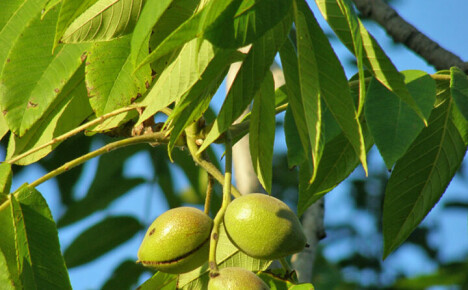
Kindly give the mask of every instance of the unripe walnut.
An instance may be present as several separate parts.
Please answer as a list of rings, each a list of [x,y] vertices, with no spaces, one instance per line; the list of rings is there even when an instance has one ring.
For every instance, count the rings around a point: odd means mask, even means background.
[[[208,290],[243,290],[247,289],[252,290],[266,290],[270,289],[266,283],[260,278],[250,271],[239,267],[228,267],[220,270],[218,275],[209,279]]]
[[[297,217],[285,203],[278,199],[265,194],[255,193],[245,195],[236,199],[230,203],[226,210],[224,218],[224,227],[229,238],[233,244],[246,254],[255,258],[271,260],[281,258],[300,251],[306,246],[306,238],[301,225]]]
[[[162,214],[151,224],[138,251],[138,261],[145,266],[153,268],[163,272],[178,274],[188,272],[202,265],[208,259],[209,245],[209,238],[213,223],[210,217],[198,209],[189,207],[178,207],[170,210]]]

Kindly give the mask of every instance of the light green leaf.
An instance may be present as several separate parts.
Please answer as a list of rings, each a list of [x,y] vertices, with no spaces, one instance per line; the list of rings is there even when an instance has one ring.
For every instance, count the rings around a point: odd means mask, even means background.
[[[411,96],[406,88],[402,77],[393,64],[373,37],[364,26],[354,13],[345,15],[346,11],[350,12],[352,8],[346,9],[340,8],[339,4],[334,0],[316,0],[317,5],[326,20],[345,46],[358,58],[359,50],[355,51],[355,46],[359,40],[359,33],[362,40],[364,57],[363,62],[364,64],[380,82],[399,97],[411,107],[425,123],[426,119],[415,101]],[[355,24],[350,25],[349,21],[358,22],[360,33],[355,30]]]
[[[63,88],[44,115],[21,138],[12,134],[8,146],[6,159],[9,160],[20,154],[50,141],[54,138],[63,134],[76,127],[92,113],[88,100],[86,90],[84,83],[84,67],[81,68]],[[13,163],[24,165],[33,163],[47,155],[61,143],[57,142],[23,158]]]
[[[369,85],[365,110],[366,118],[370,130],[374,138],[376,144],[388,168],[392,168],[395,162],[403,155],[419,133],[424,127],[423,123],[419,121],[418,115],[404,102],[379,82],[374,79],[372,79]],[[436,85],[434,80],[427,74],[421,71],[403,71],[406,84],[412,96],[417,103],[426,118],[428,118],[435,102],[436,96]]]
[[[464,117],[468,120],[468,82],[467,75],[460,70],[460,69],[456,67],[452,67],[450,70],[451,79],[450,84],[451,93],[456,105]]]
[[[284,41],[291,25],[291,19],[288,17],[265,34],[253,44],[249,51],[240,68],[226,97],[218,116],[199,150],[199,153],[203,151],[223,133],[242,113],[251,102],[253,97],[259,89],[267,71],[274,59],[274,57]]]
[[[255,95],[251,115],[249,134],[249,142],[252,164],[260,182],[266,191],[271,194],[272,178],[272,173],[273,151],[276,125],[275,116],[275,96],[274,83],[272,74],[268,70],[260,88]]]
[[[4,116],[0,112],[0,140],[4,139],[3,138],[9,130],[9,128]]]
[[[8,195],[0,199],[0,224],[2,225],[0,228],[0,249],[5,258],[7,268],[5,270],[10,278],[19,289],[21,289],[21,282],[19,276],[18,264],[16,248],[15,235],[15,230],[13,218],[11,200],[10,202],[11,197]]]
[[[197,40],[193,40],[184,46],[177,58],[166,68],[143,100],[139,104],[147,107],[141,115],[137,124],[139,124],[170,104],[178,100],[191,89],[201,76],[208,66],[215,55],[215,51],[213,47],[208,41],[204,41],[199,48],[197,45]]]
[[[32,21],[12,47],[0,78],[0,103],[6,120],[11,130],[21,137],[40,119],[57,97],[64,86],[82,63],[82,54],[88,45],[64,45],[57,49],[55,54],[51,54],[55,29],[55,24],[58,12],[54,9],[41,21],[39,15]]]
[[[100,40],[98,41],[110,40],[116,37],[131,33],[140,14],[143,4],[143,0],[99,0],[73,21],[68,27],[63,34],[61,41],[65,43],[73,43]]]
[[[176,275],[160,272],[158,272],[138,287],[138,290],[148,290],[161,289],[168,290],[177,289],[177,280],[178,276]]]
[[[90,49],[86,64],[86,82],[90,104],[97,116],[111,112],[117,109],[129,106],[137,97],[145,92],[151,81],[151,70],[148,64],[135,71],[134,63],[131,59],[130,54],[130,36],[125,36],[111,41],[94,43]],[[94,129],[94,131],[105,130],[118,126],[120,122],[126,119],[126,114],[121,114]],[[144,57],[149,53],[140,51],[139,59]]]
[[[431,114],[428,127],[424,128],[402,158],[397,162],[387,185],[383,209],[384,258],[386,257],[402,243],[403,243],[438,201],[456,172],[462,161],[466,151],[466,147],[457,129],[452,122],[450,117],[453,104],[452,98],[448,98],[436,107]]]
[[[10,191],[10,189],[12,181],[12,173],[11,164],[3,162],[4,163],[0,163],[0,195],[3,194],[8,194]],[[0,198],[0,205],[2,201]]]
[[[359,164],[359,159],[354,150],[352,145],[342,132],[337,136],[325,144],[321,162],[317,171],[317,176],[314,182],[309,184],[310,173],[307,164],[300,166],[299,175],[299,190],[298,215],[302,215],[310,206],[334,188],[351,174]],[[368,131],[366,126],[363,126],[363,133],[366,146],[366,153],[373,145],[373,140],[371,135]]]
[[[83,13],[89,8],[93,5],[100,0],[63,0],[61,5],[57,23],[56,27],[56,31],[54,41],[55,45],[58,45],[65,31],[75,19]]]
[[[355,109],[354,102],[351,96],[349,86],[344,71],[329,42],[316,20],[310,9],[305,1],[299,0],[297,6],[296,26],[302,23],[304,34],[297,31],[298,37],[311,37],[307,41],[310,47],[314,52],[314,57],[318,71],[318,78],[320,94],[347,138],[349,139],[361,162],[367,174],[367,170],[366,151],[361,127],[357,117],[357,113]]]
[[[172,2],[176,0],[147,0],[142,10],[141,15],[136,23],[134,31],[132,35],[131,44],[131,58],[134,63],[137,64],[139,63],[138,57],[143,48],[144,49],[148,47],[148,40],[153,28],[158,21],[165,12]]]
[[[56,226],[46,202],[39,192],[26,186],[22,186],[14,195],[9,195],[11,204],[11,211],[14,222],[16,250],[20,277],[24,289],[71,289],[70,283],[64,261],[61,253]]]
[[[224,226],[220,226],[218,246],[216,253],[216,260],[219,268],[232,267],[241,267],[251,271],[262,271],[268,268],[272,261],[255,259],[241,252],[231,243],[224,230]],[[209,270],[208,265],[206,262],[204,265],[190,272],[179,275],[178,284],[178,289],[206,289],[209,279]]]
[[[64,258],[68,268],[76,267],[94,260],[130,239],[139,231],[143,228],[139,221],[132,217],[128,216],[114,216],[112,217],[108,217],[91,226],[80,234],[68,247],[64,252]]]
[[[229,66],[239,55],[238,51],[230,50],[220,50],[216,50],[214,57],[204,71],[200,78],[188,92],[182,96],[180,100],[175,106],[173,111],[167,120],[166,124],[172,123],[170,140],[168,146],[168,151],[171,152],[184,129],[190,125],[194,121],[199,119],[208,108],[211,100],[213,96],[216,92],[228,71]]]
[[[7,290],[14,290],[15,286],[19,287],[19,285],[15,285],[15,283],[11,276],[8,266],[6,258],[0,246],[0,285],[2,285],[2,289]],[[1,225],[5,226],[5,223]]]

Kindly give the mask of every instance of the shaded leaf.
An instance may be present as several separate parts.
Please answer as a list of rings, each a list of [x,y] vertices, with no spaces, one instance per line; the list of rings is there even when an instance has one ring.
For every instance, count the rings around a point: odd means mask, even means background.
[[[155,177],[158,185],[161,189],[163,193],[170,208],[178,207],[182,205],[180,198],[176,194],[174,187],[173,177],[168,164],[170,162],[166,151],[164,147],[157,146],[159,147],[151,151],[151,158],[155,172]]]
[[[0,163],[0,195],[3,194],[8,194],[10,191],[10,189],[12,181],[12,175],[11,164],[3,162],[4,163]],[[0,205],[2,201],[3,200],[0,200]]]
[[[445,100],[433,110],[429,119],[429,126],[424,128],[404,155],[397,163],[387,185],[384,202],[383,213],[384,259],[403,242],[419,224],[441,197],[462,161],[467,148],[450,118],[453,103],[451,98]]]
[[[271,194],[272,178],[272,167],[274,143],[276,125],[275,118],[275,94],[273,77],[271,72],[267,72],[260,88],[255,95],[251,115],[249,134],[249,142],[252,164],[256,174],[260,182],[266,191],[266,192]]]
[[[19,286],[20,285],[15,285],[15,283],[12,278],[8,267],[6,258],[0,246],[0,284],[4,290],[14,290],[15,286]]]
[[[87,96],[86,89],[84,83],[84,70],[80,68],[65,86],[42,117],[21,138],[15,135],[10,135],[10,140],[7,151],[7,160],[13,159],[18,155],[46,143],[76,127],[92,113]],[[33,163],[47,155],[61,143],[56,141],[55,143],[23,158],[15,162],[15,164],[26,165]]]
[[[64,258],[68,268],[76,267],[94,260],[130,239],[139,231],[143,228],[139,221],[132,217],[128,216],[115,216],[113,217],[108,217],[93,225],[81,233],[64,251]]]
[[[0,249],[5,259],[5,262],[7,269],[4,269],[5,273],[4,275],[8,275],[8,279],[12,280],[14,284],[19,288],[21,288],[20,274],[19,272],[16,248],[14,220],[12,206],[10,201],[11,197],[8,195],[0,199],[0,224],[2,225],[0,228]],[[4,268],[0,268],[2,270]]]
[[[61,227],[68,225],[86,217],[97,211],[104,209],[112,202],[146,180],[139,178],[124,178],[123,171],[124,161],[138,151],[145,147],[141,146],[133,146],[124,148],[117,151],[111,152],[100,157],[95,177],[85,197],[82,199],[73,203],[69,206],[64,214],[59,220],[57,224]]]
[[[309,283],[297,284],[293,281],[298,279],[296,277],[294,278],[290,276],[295,276],[295,272],[289,273],[285,273],[284,269],[274,269],[259,273],[259,277],[266,282],[270,289],[275,290],[286,290],[290,289],[301,290],[312,290],[314,289],[313,285]]]
[[[284,124],[284,129],[287,148],[288,167],[292,168],[295,166],[301,165],[307,158],[301,143],[300,137],[292,111],[289,106],[285,113]]]
[[[26,186],[22,186],[14,195],[9,195],[10,199],[12,214],[14,223],[16,248],[19,275],[24,289],[71,289],[70,283],[64,261],[61,253],[56,226],[46,202],[39,192]]]
[[[134,260],[124,260],[119,266],[115,268],[111,276],[101,288],[101,290],[111,290],[118,289],[122,290],[126,289],[130,290],[135,288],[134,286],[137,282],[139,277],[146,271],[144,267],[140,264],[136,264]]]
[[[224,230],[224,226],[222,224],[220,227],[218,245],[216,253],[216,260],[219,268],[232,267],[241,267],[251,271],[261,271],[266,269],[271,263],[272,261],[255,259],[241,252],[231,243]],[[209,281],[209,270],[208,265],[206,262],[204,265],[190,272],[179,275],[177,287],[181,289],[206,289]]]
[[[61,41],[65,43],[72,43],[101,40],[99,41],[108,40],[130,33],[132,31],[139,16],[143,5],[143,0],[99,0],[78,17],[70,24],[61,37]]]
[[[468,121],[468,80],[466,74],[462,72],[459,68],[453,66],[450,70],[451,79],[450,84],[450,88],[452,96],[459,110]]]
[[[367,122],[376,144],[386,164],[387,168],[391,168],[396,161],[403,155],[425,125],[419,119],[416,113],[404,102],[379,82],[374,79],[372,79],[369,85],[365,111]],[[426,118],[428,118],[433,107],[436,97],[436,86],[434,81],[427,73],[420,71],[405,71],[403,73],[407,87],[412,96],[417,103]]]
[[[288,17],[270,30],[252,45],[238,72],[226,97],[218,116],[199,150],[200,153],[204,150],[222,134],[242,113],[251,102],[253,97],[259,89],[262,82],[278,50],[284,41],[291,24],[291,19]]]
[[[398,96],[412,108],[425,123],[426,119],[415,101],[409,93],[403,81],[403,78],[377,42],[364,26],[354,13],[344,15],[345,11],[349,11],[352,9],[341,9],[337,1],[333,0],[316,0],[317,5],[324,17],[345,46],[358,58],[359,51],[355,51],[355,42],[358,41],[357,35],[360,34],[363,45],[363,63],[381,83]],[[355,30],[354,23],[350,28],[348,20],[359,22],[359,33]]]
[[[326,143],[322,157],[322,160],[317,171],[317,177],[313,183],[309,184],[310,173],[307,165],[301,166],[299,172],[299,190],[298,215],[302,215],[308,207],[334,188],[351,174],[359,164],[359,159],[354,150],[352,145],[342,132],[336,137]],[[366,145],[366,151],[370,150],[373,144],[373,140],[365,125],[363,127],[364,140]]]
[[[42,21],[38,13],[11,48],[9,53],[0,78],[0,103],[6,120],[11,130],[21,137],[44,115],[67,83],[79,67],[82,61],[82,54],[88,45],[64,45],[57,49],[55,53],[51,54],[55,29],[55,24],[58,12],[54,8]]]

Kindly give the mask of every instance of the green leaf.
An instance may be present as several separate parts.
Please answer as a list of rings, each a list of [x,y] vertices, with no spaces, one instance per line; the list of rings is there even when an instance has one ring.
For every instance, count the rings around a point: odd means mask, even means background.
[[[468,82],[467,75],[460,70],[460,69],[456,67],[452,67],[450,70],[451,79],[450,84],[450,88],[452,96],[457,106],[464,117],[468,120]]]
[[[216,253],[216,259],[219,268],[232,267],[241,267],[251,271],[262,271],[268,268],[272,261],[255,259],[241,252],[231,243],[224,230],[224,226],[222,224],[220,227],[218,245]],[[204,265],[190,272],[179,275],[178,284],[178,289],[206,289],[209,279],[209,270],[208,265],[206,262]]]
[[[266,73],[274,59],[274,57],[284,41],[291,24],[291,19],[288,17],[265,34],[252,45],[238,72],[226,97],[218,116],[199,150],[200,153],[204,150],[222,134],[242,113],[251,102],[253,97],[260,88]]]
[[[178,289],[177,280],[178,276],[176,275],[160,272],[158,272],[150,278],[137,288],[139,290],[147,290],[162,289],[166,290],[173,289]]]
[[[168,8],[174,0],[147,0],[141,12],[141,14],[135,26],[131,41],[131,58],[134,63],[137,64],[139,63],[138,57],[143,49],[147,49],[148,45],[148,38],[150,35],[154,26],[165,12],[166,12]]]
[[[92,261],[110,251],[130,239],[143,228],[139,221],[132,217],[128,216],[115,216],[113,217],[107,217],[96,224],[90,227],[80,234],[68,247],[64,252],[64,258],[69,269]]]
[[[155,176],[157,184],[160,188],[164,195],[169,206],[169,208],[173,208],[178,207],[183,205],[180,198],[176,193],[174,187],[173,177],[168,164],[169,160],[167,153],[164,147],[158,147],[151,151],[151,159],[155,172],[154,176]],[[192,174],[196,174],[195,172],[191,172]],[[193,162],[192,160],[192,165],[194,165]]]
[[[63,34],[61,41],[65,43],[73,43],[91,41],[100,41],[109,40],[132,32],[140,14],[143,4],[143,0],[99,0],[73,21],[68,27]]]
[[[139,64],[139,66],[154,62],[163,56],[181,47],[188,42],[192,41],[198,36],[200,36],[205,29],[213,24],[220,17],[224,14],[224,17],[231,15],[231,13],[237,9],[241,1],[237,0],[228,0],[224,1],[210,1],[181,25],[172,31],[172,33],[159,43],[159,45],[152,51],[150,55]]]
[[[10,189],[12,181],[12,173],[11,164],[3,162],[4,163],[0,163],[0,194],[8,194],[10,191]],[[1,201],[0,199],[0,203],[1,205]]]
[[[369,85],[365,110],[366,118],[370,130],[374,138],[376,144],[388,168],[391,168],[398,159],[403,155],[419,133],[424,127],[423,123],[419,122],[419,117],[409,106],[379,82],[374,79],[372,79]],[[412,96],[417,103],[425,117],[428,118],[433,107],[436,97],[436,85],[434,80],[427,74],[421,71],[405,71],[403,73],[407,87]]]
[[[18,287],[19,285],[15,285],[15,283],[10,274],[6,258],[3,252],[0,247],[0,285],[2,285],[2,289],[7,290],[14,290],[16,286]]]
[[[300,290],[314,290],[313,284],[308,283],[296,284],[293,282],[292,273],[287,273],[282,269],[274,269],[259,273],[259,277],[266,282],[268,286],[273,290],[286,290],[291,289]]]
[[[83,13],[89,8],[93,5],[100,0],[63,0],[61,5],[57,23],[56,26],[56,31],[54,40],[54,44],[57,45],[60,41],[65,31],[75,19]]]
[[[307,159],[299,136],[299,132],[290,106],[289,105],[285,113],[284,124],[285,139],[286,141],[287,149],[288,167],[291,168],[300,165]]]
[[[0,114],[0,142],[9,130],[9,128],[4,116],[2,115],[4,114]]]
[[[131,287],[136,284],[141,274],[145,272],[145,268],[141,265],[137,264],[132,260],[124,260],[119,266],[115,268],[111,276],[101,288],[101,290],[127,289],[135,289]]]
[[[57,12],[54,8],[42,21],[38,14],[17,40],[9,53],[0,78],[0,102],[6,120],[10,128],[16,135],[23,136],[44,114],[57,97],[67,82],[77,70],[82,62],[82,55],[88,45],[64,45],[51,54],[57,18]]]
[[[316,20],[310,9],[305,1],[297,1],[296,16],[296,26],[302,26],[301,31],[297,28],[298,47],[300,37],[306,43],[314,53],[313,57],[316,62],[316,66],[318,70],[318,79],[320,94],[347,138],[349,139],[361,162],[367,174],[367,170],[366,151],[361,127],[357,117],[357,113],[355,109],[354,102],[351,96],[349,86],[344,71],[329,42]]]
[[[86,64],[86,81],[90,103],[97,116],[100,116],[131,104],[133,100],[144,93],[151,80],[151,70],[148,64],[135,71],[134,64],[130,57],[130,37],[126,36],[111,41],[94,43],[90,49]],[[109,129],[109,126],[98,126],[99,130]],[[140,51],[139,58],[144,57],[147,53]],[[123,119],[121,114],[118,119]]]
[[[272,167],[274,143],[276,125],[275,116],[275,94],[273,77],[271,72],[267,72],[260,88],[255,95],[251,115],[249,134],[249,143],[252,162],[254,170],[257,175],[260,182],[266,191],[266,192],[271,193],[272,180]]]
[[[89,103],[84,82],[84,69],[80,69],[64,87],[43,116],[20,138],[18,136],[11,134],[8,146],[6,159],[9,160],[22,153],[46,143],[76,127],[92,113]],[[26,165],[33,163],[47,155],[61,143],[56,141],[55,143],[23,158],[15,162],[15,164]]]
[[[39,192],[26,186],[22,186],[14,195],[10,195],[11,211],[14,223],[16,249],[19,275],[24,289],[71,289],[70,283],[64,261],[61,253],[56,226],[46,202]]]
[[[209,42],[205,41],[198,47],[197,40],[193,40],[185,45],[177,57],[162,73],[156,82],[149,91],[145,98],[139,104],[146,107],[139,119],[138,124],[149,118],[162,109],[166,107],[173,102],[178,100],[192,88],[197,82],[212,60],[215,54],[215,50]]]
[[[300,166],[299,175],[299,190],[298,215],[302,215],[310,206],[334,188],[351,174],[359,164],[359,159],[349,141],[345,136],[343,132],[325,144],[321,162],[317,171],[317,176],[314,182],[309,184],[310,173],[307,164]],[[363,133],[366,146],[366,151],[370,150],[373,144],[373,140],[365,125],[363,127]]]
[[[8,194],[5,199],[0,199],[0,224],[2,225],[0,228],[0,250],[4,256],[7,268],[5,271],[6,273],[17,287],[21,289],[21,282],[19,277],[20,273],[19,272],[16,248],[15,228],[13,223],[14,219],[11,202],[11,198]]]
[[[316,0],[317,5],[326,20],[345,46],[358,58],[360,52],[355,50],[355,46],[359,40],[359,34],[362,39],[364,56],[363,63],[381,83],[394,93],[410,106],[425,123],[426,118],[418,106],[416,102],[411,96],[403,81],[402,77],[398,71],[374,38],[367,30],[355,14],[346,13],[346,11],[350,12],[352,8],[344,9],[334,0]],[[357,31],[354,22],[358,21],[359,29],[359,33]]]
[[[146,147],[142,146],[133,146],[124,148],[117,151],[111,152],[100,157],[95,177],[88,191],[86,196],[82,199],[71,204],[67,209],[63,216],[58,220],[58,226],[62,227],[77,221],[107,207],[112,202],[129,191],[131,189],[144,182],[143,178],[124,178],[123,171],[124,161],[138,151]]]
[[[452,122],[450,116],[453,104],[452,99],[448,98],[436,107],[431,114],[428,127],[424,128],[402,158],[397,162],[387,185],[383,209],[384,258],[386,257],[402,243],[420,223],[440,198],[462,162],[466,150],[466,146],[456,128]]]

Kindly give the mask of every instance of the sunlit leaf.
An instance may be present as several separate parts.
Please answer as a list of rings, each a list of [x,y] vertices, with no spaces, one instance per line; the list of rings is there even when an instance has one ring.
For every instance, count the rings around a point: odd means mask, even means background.
[[[267,73],[260,88],[254,97],[254,100],[251,115],[249,134],[249,142],[252,164],[260,182],[266,191],[266,192],[271,193],[272,180],[272,172],[273,150],[275,135],[275,113],[275,95],[273,77],[270,71]]]
[[[161,289],[168,290],[177,289],[177,280],[178,276],[177,275],[169,274],[161,272],[158,272],[138,287],[138,290],[148,290]]]
[[[460,70],[460,69],[456,67],[452,67],[450,70],[451,76],[450,87],[452,96],[455,101],[455,103],[464,117],[468,120],[468,82],[467,75]]]
[[[198,152],[202,152],[204,150],[222,134],[242,113],[252,100],[257,91],[258,91],[267,71],[272,63],[277,52],[283,43],[291,25],[291,19],[288,17],[265,34],[257,41],[253,44],[249,51],[240,68],[226,97],[222,107],[212,127]]]
[[[2,115],[4,114],[0,114],[0,142],[9,130],[9,128],[4,116]]]
[[[12,179],[12,175],[11,164],[7,163],[1,163],[0,166],[0,194],[6,194],[10,192],[10,190]],[[1,199],[0,202],[1,204]]]
[[[139,231],[143,228],[140,222],[134,218],[129,216],[114,216],[112,217],[108,217],[93,225],[80,234],[64,251],[64,258],[68,268],[76,267],[94,260],[130,239]]]
[[[0,285],[2,285],[2,289],[7,290],[14,290],[15,286],[19,286],[20,285],[15,285],[15,283],[12,278],[8,267],[6,258],[0,246]]]
[[[450,118],[453,105],[452,98],[446,99],[433,110],[429,119],[429,126],[424,128],[402,158],[397,162],[387,185],[384,202],[383,213],[384,259],[403,242],[419,224],[441,197],[462,161],[467,148]]]
[[[16,42],[9,54],[0,79],[0,103],[5,117],[10,129],[18,135],[23,136],[43,115],[58,96],[67,82],[79,67],[82,61],[82,55],[87,45],[64,45],[51,54],[55,29],[55,23],[57,19],[57,10],[50,13],[41,21],[38,14]]]
[[[374,138],[375,143],[381,154],[388,168],[391,168],[396,161],[403,155],[425,125],[419,119],[418,115],[404,102],[379,82],[373,78],[369,85],[366,103],[365,112],[369,128]],[[435,102],[436,96],[436,86],[434,81],[427,73],[420,71],[405,71],[403,73],[407,87],[412,96],[417,103],[426,118],[428,118]]]
[[[8,146],[6,159],[11,160],[22,153],[46,143],[76,127],[92,113],[84,84],[84,69],[79,69],[58,95],[44,115],[21,138],[12,134]],[[26,165],[33,163],[47,155],[61,143],[56,141],[55,143],[23,158],[15,162],[15,164]]]
[[[65,43],[72,43],[101,40],[109,40],[129,33],[132,31],[139,16],[143,5],[143,0],[99,0],[73,21],[64,32],[62,36],[61,41]]]

